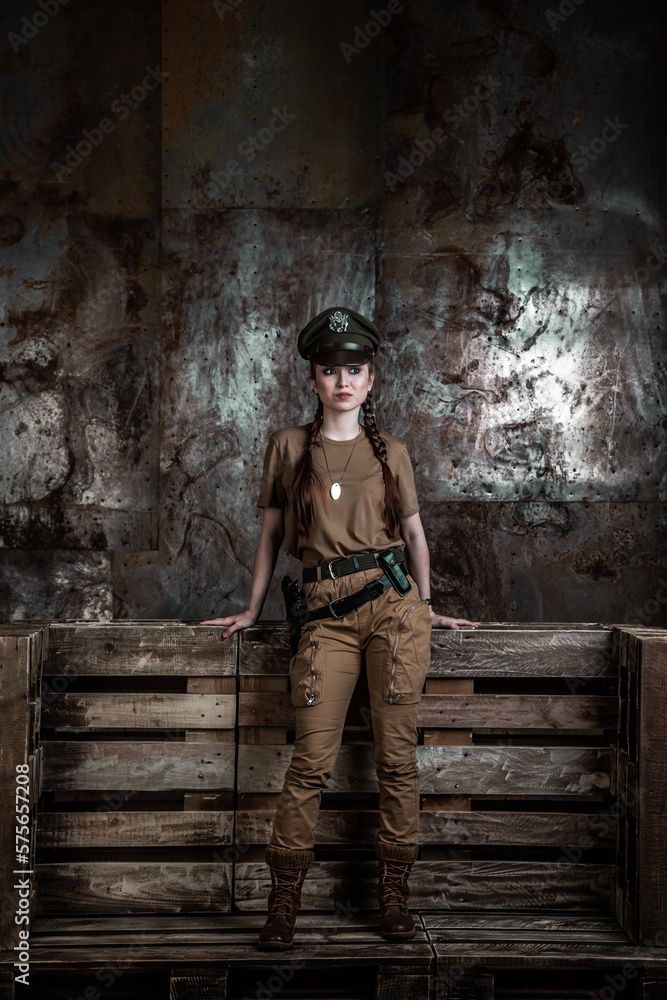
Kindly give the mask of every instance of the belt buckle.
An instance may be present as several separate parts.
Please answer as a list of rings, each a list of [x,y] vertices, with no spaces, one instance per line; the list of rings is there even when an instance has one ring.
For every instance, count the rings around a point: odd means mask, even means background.
[[[341,597],[330,602],[328,606],[330,610],[333,617],[339,619],[345,616],[345,614],[340,615],[336,613],[333,607],[336,603],[339,603],[347,598]]]
[[[336,559],[332,559],[328,564],[328,568],[332,579],[336,579],[340,578],[335,575],[332,569],[332,563],[340,561],[341,557],[336,557]],[[345,575],[344,573],[340,576]]]
[[[371,599],[375,599],[380,596],[384,593],[385,588],[383,583],[381,581],[381,577],[367,583],[367,589],[372,595]]]

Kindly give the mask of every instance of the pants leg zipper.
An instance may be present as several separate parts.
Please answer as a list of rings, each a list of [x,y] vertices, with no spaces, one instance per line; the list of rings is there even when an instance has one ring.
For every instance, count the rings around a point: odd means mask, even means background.
[[[315,645],[312,632],[312,629],[309,633],[309,635],[311,646],[310,671],[311,671],[311,692],[307,700],[306,704],[310,706],[313,702],[315,697],[315,672],[314,667]]]
[[[389,702],[393,704],[394,698],[394,686],[396,659],[397,652],[401,629],[404,621],[408,613],[424,601],[421,600],[408,608],[404,613],[398,625],[392,660],[391,680],[389,694]]]

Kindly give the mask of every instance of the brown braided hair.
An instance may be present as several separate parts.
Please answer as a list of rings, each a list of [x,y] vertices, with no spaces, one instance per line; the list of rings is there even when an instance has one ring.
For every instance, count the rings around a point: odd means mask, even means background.
[[[307,534],[314,520],[314,500],[315,488],[323,489],[321,480],[312,463],[312,450],[320,434],[323,418],[323,404],[319,398],[315,417],[309,427],[309,435],[305,450],[297,465],[291,493],[292,505],[296,515],[298,530],[301,534]],[[384,485],[384,496],[383,523],[388,535],[391,539],[397,537],[400,523],[400,494],[393,474],[387,462],[387,446],[381,436],[376,424],[371,402],[368,395],[362,405],[364,416],[364,429],[372,445],[375,455],[382,466]],[[311,361],[311,376],[315,378],[315,363]],[[369,375],[372,371],[372,363],[369,362]]]
[[[387,462],[387,450],[386,443],[382,438],[376,424],[371,402],[367,395],[362,405],[364,416],[364,429],[372,444],[375,455],[382,465],[384,484],[384,497],[383,522],[388,535],[392,539],[397,537],[400,523],[400,494],[393,474]]]
[[[308,440],[303,454],[297,465],[291,493],[292,505],[296,515],[298,531],[306,535],[313,521],[314,493],[315,486],[322,492],[322,482],[312,463],[312,451],[321,429],[323,417],[323,403],[318,397],[318,404],[315,417],[310,425]]]

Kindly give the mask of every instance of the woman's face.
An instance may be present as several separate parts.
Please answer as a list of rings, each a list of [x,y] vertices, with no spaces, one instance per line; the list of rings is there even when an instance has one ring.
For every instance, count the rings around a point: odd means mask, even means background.
[[[370,366],[366,363],[362,365],[315,365],[315,378],[311,380],[313,387],[318,394],[324,406],[339,412],[357,409],[365,400],[368,392],[374,382],[374,375],[368,371]]]

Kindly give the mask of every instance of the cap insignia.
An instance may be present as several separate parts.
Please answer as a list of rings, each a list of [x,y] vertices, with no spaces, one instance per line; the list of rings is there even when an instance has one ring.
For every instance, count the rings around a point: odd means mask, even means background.
[[[335,332],[344,332],[347,328],[349,319],[348,315],[341,311],[336,311],[329,316],[329,329]]]

